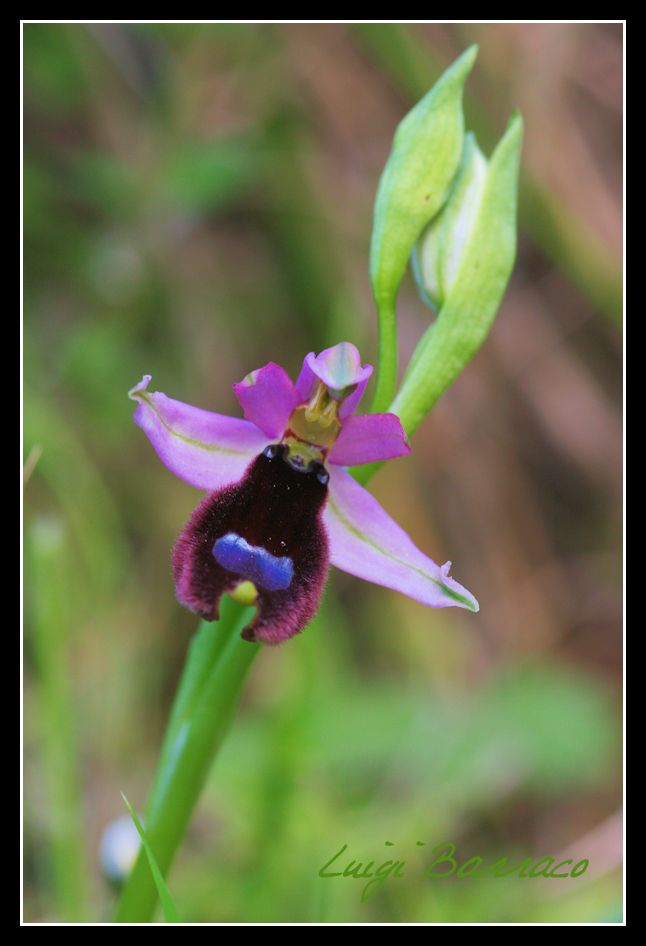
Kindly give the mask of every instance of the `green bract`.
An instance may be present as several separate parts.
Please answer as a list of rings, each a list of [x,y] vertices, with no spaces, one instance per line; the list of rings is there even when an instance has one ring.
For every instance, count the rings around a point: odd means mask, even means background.
[[[465,138],[465,145],[459,170],[444,209],[428,224],[413,250],[411,261],[414,277],[423,300],[435,309],[439,309],[456,281],[460,267],[464,250],[475,225],[485,189],[488,167],[488,162],[480,150],[472,133],[468,133]]]
[[[394,136],[393,147],[381,177],[375,202],[370,258],[370,277],[379,317],[380,339],[380,360],[379,383],[373,410],[380,410],[387,406],[394,391],[396,380],[396,347],[395,302],[400,283],[406,269],[411,251],[425,225],[437,214],[446,201],[459,164],[463,148],[464,126],[462,103],[463,87],[477,54],[477,46],[471,46],[446,71],[435,85],[401,121]]]
[[[463,147],[464,125],[462,102],[463,85],[477,55],[477,47],[473,46],[460,56],[433,87],[401,121],[394,136],[393,147],[381,177],[375,202],[370,264],[372,288],[376,297],[396,294],[407,265],[411,250],[426,223],[435,216],[445,202],[458,167]]]
[[[515,114],[488,162],[481,154],[472,136],[468,136],[462,163],[446,207],[422,236],[414,255],[414,267],[423,298],[439,308],[438,318],[423,336],[410,363],[400,390],[391,407],[399,416],[409,436],[485,340],[501,301],[514,264],[516,249],[516,215],[519,159],[522,140],[522,118]]]

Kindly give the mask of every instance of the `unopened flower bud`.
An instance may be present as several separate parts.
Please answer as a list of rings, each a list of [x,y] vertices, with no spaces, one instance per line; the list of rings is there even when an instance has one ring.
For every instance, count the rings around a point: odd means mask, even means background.
[[[136,829],[129,815],[123,815],[112,821],[107,825],[101,837],[99,852],[100,864],[105,877],[115,884],[120,885],[126,879],[134,864],[140,848],[140,840]]]
[[[502,299],[514,264],[516,249],[516,216],[519,162],[523,128],[521,116],[515,114],[488,162],[484,157],[472,136],[468,136],[462,163],[446,207],[422,236],[414,254],[414,270],[423,299],[439,309],[438,318],[424,335],[412,357],[401,387],[392,406],[410,435],[485,340]]]
[[[488,162],[480,150],[472,133],[468,133],[465,138],[465,145],[461,164],[445,208],[427,226],[414,248],[411,258],[414,277],[423,300],[436,310],[440,308],[455,282],[464,250],[471,236],[481,204],[487,178]]]
[[[477,46],[471,46],[445,72],[434,86],[401,121],[395,133],[392,150],[381,177],[375,202],[370,265],[372,286],[375,297],[395,297],[406,268],[411,251],[423,228],[438,212],[445,202],[458,167],[463,148],[464,124],[462,101],[463,87],[477,54]]]

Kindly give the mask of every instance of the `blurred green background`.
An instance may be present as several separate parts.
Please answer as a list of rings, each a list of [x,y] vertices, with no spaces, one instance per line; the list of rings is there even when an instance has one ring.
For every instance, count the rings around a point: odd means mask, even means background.
[[[104,827],[125,812],[120,790],[141,810],[195,618],[175,603],[168,550],[200,495],[167,472],[133,422],[126,392],[147,371],[156,390],[221,413],[238,413],[230,384],[271,359],[297,374],[304,353],[349,339],[374,363],[377,329],[366,275],[373,197],[397,122],[468,43],[480,43],[480,55],[467,85],[466,121],[489,151],[516,106],[526,121],[517,269],[488,342],[416,434],[412,456],[387,465],[370,486],[385,507],[437,561],[453,560],[453,574],[479,598],[482,612],[434,611],[392,592],[333,571],[320,615],[298,639],[259,655],[241,707],[168,880],[182,917],[194,921],[540,921],[619,921],[621,917],[621,360],[622,28],[616,25],[209,25],[27,24],[24,28],[25,671],[24,724],[24,892],[26,921],[110,920],[115,894],[100,872],[98,849]],[[589,857],[590,869],[578,880],[422,879],[423,847],[454,840],[460,858]],[[318,878],[318,870],[344,842],[355,860],[405,858],[410,870],[362,903],[358,881]],[[431,317],[407,276],[398,307],[402,368]]]

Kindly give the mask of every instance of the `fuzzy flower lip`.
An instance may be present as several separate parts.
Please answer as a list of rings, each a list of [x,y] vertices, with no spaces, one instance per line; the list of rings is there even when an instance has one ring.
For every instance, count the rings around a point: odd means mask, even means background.
[[[271,613],[279,594],[288,602],[290,589],[273,591],[290,571],[287,563],[278,564],[284,548],[270,548],[260,534],[252,536],[242,513],[231,514],[226,503],[248,504],[267,485],[263,477],[270,475],[285,484],[284,461],[276,461],[274,443],[300,443],[301,435],[294,435],[295,419],[322,402],[334,418],[334,438],[323,449],[301,444],[305,449],[314,449],[322,487],[305,486],[306,472],[290,474],[291,492],[303,481],[303,495],[314,496],[315,513],[294,508],[318,535],[317,547],[305,556],[313,579],[307,583],[295,572],[294,588],[301,587],[300,616],[284,634],[278,619],[267,623],[266,637],[251,637],[276,643],[303,628],[302,621],[311,618],[315,600],[303,600],[313,581],[323,583],[327,562],[348,573],[400,592],[431,607],[458,606],[475,612],[480,608],[474,596],[449,575],[450,562],[440,566],[423,553],[366,489],[359,484],[343,467],[402,457],[411,451],[399,419],[393,413],[352,416],[373,370],[371,365],[363,365],[356,347],[344,342],[317,355],[307,354],[295,385],[281,366],[270,362],[232,386],[246,419],[212,413],[148,390],[151,378],[148,374],[128,394],[137,404],[133,419],[146,434],[162,462],[176,475],[194,487],[213,493],[194,514],[194,527],[214,539],[208,549],[209,569],[222,562],[235,572],[232,562],[240,560],[239,574],[251,569],[260,576],[271,576],[263,591],[265,614]],[[217,613],[199,597],[189,559],[197,547],[190,535],[184,536],[176,562],[177,597],[190,608],[211,617]],[[222,535],[210,536],[211,522],[228,523]],[[269,531],[274,535],[282,514],[280,510]],[[217,548],[217,559],[210,552],[223,535],[226,539]],[[251,518],[260,518],[264,507],[258,505]],[[300,551],[285,553],[297,561]],[[284,508],[284,518],[289,520],[293,512]],[[287,536],[287,547],[297,539]],[[268,503],[275,493],[267,491]],[[271,460],[260,462],[263,455]]]

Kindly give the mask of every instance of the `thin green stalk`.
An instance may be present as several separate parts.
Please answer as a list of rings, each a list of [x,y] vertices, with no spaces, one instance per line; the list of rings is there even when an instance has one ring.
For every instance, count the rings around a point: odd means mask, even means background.
[[[368,482],[383,465],[383,461],[363,465],[351,468],[350,472],[358,483],[365,486]]]
[[[377,383],[370,410],[374,413],[386,411],[394,396],[397,384],[397,353],[398,349],[396,313],[396,299],[389,295],[376,298],[376,303],[378,315],[378,350]]]
[[[473,355],[481,343],[479,331],[472,338],[471,323],[478,323],[479,305],[474,303],[469,310],[465,303],[464,294],[460,293],[442,307],[435,322],[424,333],[409,364],[398,392],[385,409],[399,417],[408,438],[412,437],[420,424]],[[352,468],[350,472],[360,484],[365,485],[382,466],[383,461]]]
[[[443,350],[438,350],[432,363],[437,367],[437,371],[429,370],[427,361],[424,367],[426,398],[422,406],[415,396],[415,381],[410,382],[423,355],[431,349],[440,334],[435,330],[440,320],[440,313],[436,322],[430,325],[420,340],[407,368],[399,392],[382,409],[396,414],[399,418],[408,438],[412,436],[421,422],[454,378],[455,374],[447,379],[440,369]],[[350,471],[356,481],[365,486],[383,465],[383,461],[353,467]],[[428,378],[432,378],[433,392],[428,393]],[[442,324],[444,329],[445,323],[451,321],[449,313]]]
[[[214,756],[226,733],[237,705],[244,680],[260,646],[241,639],[240,632],[249,621],[252,611],[225,597],[222,603],[221,621],[214,623],[202,622],[190,647],[184,672],[171,715],[154,782],[145,810],[144,823],[147,837],[162,874],[166,875],[187,828],[195,805],[208,775]],[[116,915],[117,922],[146,922],[151,919],[157,902],[157,890],[145,853],[142,849],[122,892]]]

